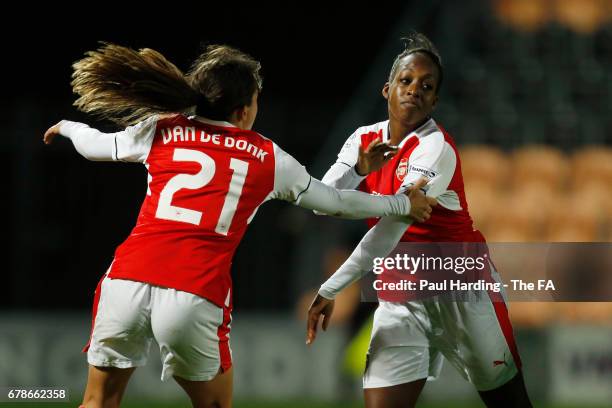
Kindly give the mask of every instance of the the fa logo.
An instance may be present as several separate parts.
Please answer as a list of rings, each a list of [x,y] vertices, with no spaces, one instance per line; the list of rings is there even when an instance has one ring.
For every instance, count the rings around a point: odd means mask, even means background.
[[[396,176],[400,182],[402,182],[407,174],[408,170],[408,158],[403,158],[399,163],[397,168],[396,171]]]
[[[556,289],[552,280],[538,280],[538,290],[546,290],[546,291],[550,290],[555,291]]]

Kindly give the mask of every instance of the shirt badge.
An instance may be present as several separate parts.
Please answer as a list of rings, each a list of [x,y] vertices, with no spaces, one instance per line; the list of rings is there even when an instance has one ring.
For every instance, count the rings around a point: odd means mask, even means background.
[[[402,159],[401,159],[396,170],[396,176],[400,182],[402,182],[406,176],[408,172],[408,158],[404,158]]]

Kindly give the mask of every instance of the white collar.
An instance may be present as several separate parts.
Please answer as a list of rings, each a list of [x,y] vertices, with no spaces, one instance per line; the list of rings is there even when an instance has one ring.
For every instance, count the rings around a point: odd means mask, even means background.
[[[237,128],[236,126],[228,122],[224,121],[217,121],[195,115],[193,115],[188,117],[188,119],[193,120],[195,120],[204,123],[216,126],[227,127]]]
[[[433,118],[431,117],[420,126],[409,133],[402,139],[398,145],[401,148],[406,142],[410,137],[415,136],[418,138],[423,137],[419,135],[422,131],[424,129],[428,126],[433,122]],[[387,121],[387,125],[384,129],[383,133],[387,133],[385,137],[386,137],[387,141],[389,137],[388,132],[389,134],[389,121]]]

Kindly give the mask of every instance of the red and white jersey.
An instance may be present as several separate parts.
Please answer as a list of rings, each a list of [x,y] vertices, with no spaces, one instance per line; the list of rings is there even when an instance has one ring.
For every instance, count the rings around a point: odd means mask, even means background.
[[[484,240],[481,234],[474,230],[465,195],[459,155],[453,138],[432,119],[430,119],[421,126],[406,136],[400,143],[398,152],[394,158],[381,169],[363,178],[352,177],[361,191],[376,194],[386,194],[395,193],[415,182],[422,177],[427,177],[430,181],[425,187],[428,196],[437,198],[439,205],[433,209],[430,219],[423,223],[414,223],[409,226],[400,240],[404,242],[480,242]],[[384,142],[388,142],[388,120],[357,129],[346,142],[338,156],[338,162],[352,167],[357,163],[359,145],[364,149],[375,139],[379,138]],[[368,225],[372,228],[379,219],[368,219]],[[336,185],[337,188],[347,187]]]
[[[114,152],[116,160],[142,161],[148,169],[148,189],[135,226],[128,238],[117,248],[109,276],[173,288],[201,296],[220,306],[231,307],[231,279],[230,270],[232,257],[258,207],[269,198],[296,199],[310,184],[310,176],[302,166],[270,140],[253,131],[240,129],[228,123],[176,115],[160,120],[152,118],[116,135]]]
[[[279,199],[326,214],[349,218],[364,218],[380,216],[404,216],[410,214],[410,202],[405,194],[378,196],[356,191],[340,191],[312,178],[301,164],[271,141],[255,132],[238,128],[226,122],[211,121],[203,118],[175,115],[160,119],[153,117],[117,133],[103,133],[79,122],[61,121],[59,133],[71,139],[77,151],[88,160],[142,162],[149,171],[147,193],[135,227],[126,241],[117,249],[109,276],[177,289],[204,297],[219,306],[231,307],[231,259],[250,221],[261,204],[270,199]]]

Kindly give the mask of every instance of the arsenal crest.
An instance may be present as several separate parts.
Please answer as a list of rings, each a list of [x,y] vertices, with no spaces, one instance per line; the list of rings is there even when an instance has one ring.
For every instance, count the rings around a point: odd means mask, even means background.
[[[403,158],[399,163],[397,168],[396,169],[396,176],[401,183],[404,179],[408,171],[408,158]]]

